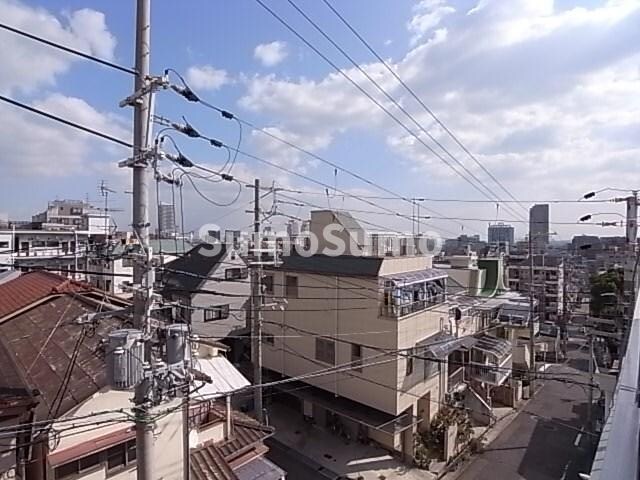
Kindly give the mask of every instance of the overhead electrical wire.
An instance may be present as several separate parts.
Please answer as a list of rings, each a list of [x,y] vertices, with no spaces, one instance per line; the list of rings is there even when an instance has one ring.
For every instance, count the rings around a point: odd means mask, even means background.
[[[410,135],[414,138],[432,153],[437,158],[451,168],[454,172],[486,197],[488,196],[482,189],[466,176],[458,171],[449,161],[437,152],[387,108],[382,103],[377,100],[338,66],[302,35],[285,20],[261,0],[255,0],[258,4],[270,14],[299,39],[311,49],[350,83]],[[467,169],[462,164],[462,169]],[[356,61],[357,68],[360,68]],[[363,70],[363,74],[368,75]],[[431,136],[427,131],[427,136]]]
[[[188,100],[198,102],[205,106],[218,112],[226,119],[234,119],[240,123],[246,125],[254,131],[259,132],[300,152],[333,167],[333,168],[344,172],[376,188],[395,196],[395,198],[414,204],[413,200],[403,195],[396,193],[391,190],[372,181],[353,171],[328,160],[273,133],[264,128],[259,127],[251,122],[242,119],[230,112],[214,105],[204,100],[195,93],[180,74],[172,69],[168,69],[178,75],[184,87],[184,91],[177,92]],[[426,208],[424,209],[440,216],[440,213],[432,209]],[[329,188],[335,191],[335,185]],[[241,153],[237,148],[236,153]],[[349,196],[354,195],[342,193]]]
[[[130,143],[112,136],[68,120],[28,105],[0,94],[0,100],[33,113],[55,121],[93,135],[110,141],[129,148],[133,148],[133,145]]]
[[[351,24],[331,3],[329,0],[322,0],[325,4],[342,22],[363,44],[389,72],[422,107],[434,120],[454,141],[511,199],[522,207],[526,211],[523,206],[524,201],[517,200],[513,194],[492,174],[490,170],[483,165],[477,158],[441,120],[436,115],[415,92],[384,59],[371,45]],[[500,203],[506,203],[503,199]]]
[[[246,157],[260,162],[303,179],[307,181],[338,192],[382,210],[393,213],[398,213],[398,217],[404,218],[413,221],[416,219],[406,215],[392,210],[386,207],[379,205],[356,194],[349,193],[304,174],[293,170],[261,157],[238,149],[239,154]],[[226,147],[235,151],[235,148],[215,139],[199,134],[198,137],[203,139],[213,145],[220,147]],[[457,234],[449,230],[422,222],[418,221],[418,223],[434,228],[453,235]]]
[[[109,61],[80,51],[46,39],[13,27],[3,23],[0,23],[0,28],[43,44],[92,61],[117,70],[137,76],[138,72],[133,69],[119,65]]]

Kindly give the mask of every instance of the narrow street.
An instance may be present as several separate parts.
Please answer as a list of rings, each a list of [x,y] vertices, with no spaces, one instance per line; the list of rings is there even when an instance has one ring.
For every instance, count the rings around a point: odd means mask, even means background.
[[[588,387],[564,384],[556,381],[546,381],[532,400],[524,408],[507,428],[480,454],[464,467],[456,478],[460,480],[507,480],[511,479],[542,480],[570,480],[579,479],[578,473],[588,472],[598,439],[580,431],[587,422]],[[558,374],[584,382],[588,382],[588,355],[584,343],[580,341],[569,345],[568,362],[550,367],[545,372]],[[596,390],[593,395],[597,398]]]
[[[269,438],[264,443],[269,447],[269,451],[266,455],[267,458],[282,468],[287,472],[287,478],[292,479],[325,480],[334,480],[339,478],[338,474],[318,465],[314,467],[311,460],[273,438]]]

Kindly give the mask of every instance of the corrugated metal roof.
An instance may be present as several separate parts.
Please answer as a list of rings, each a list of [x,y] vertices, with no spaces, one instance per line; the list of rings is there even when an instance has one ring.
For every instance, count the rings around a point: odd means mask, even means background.
[[[487,335],[481,335],[475,338],[476,342],[473,347],[473,348],[501,357],[511,352],[512,348],[511,342],[507,340],[489,336]]]
[[[444,270],[433,268],[426,268],[426,269],[408,272],[405,272],[382,277],[385,280],[390,280],[397,284],[404,285],[409,285],[415,283],[445,278],[448,277],[448,273]]]
[[[206,384],[199,390],[199,394],[208,397],[218,394],[230,392],[250,385],[250,383],[224,356],[217,356],[210,358],[199,358],[195,368],[211,378],[212,382]]]

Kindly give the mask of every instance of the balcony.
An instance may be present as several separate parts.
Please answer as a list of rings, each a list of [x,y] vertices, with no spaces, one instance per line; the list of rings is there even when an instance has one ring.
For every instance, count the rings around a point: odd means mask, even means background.
[[[512,367],[512,349],[511,342],[486,335],[478,336],[476,342],[471,350],[471,360],[468,367],[469,375],[474,380],[496,386],[501,385],[510,376]]]
[[[397,318],[425,310],[442,303],[446,300],[446,272],[436,269],[431,268],[422,270],[406,272],[383,277],[384,298],[381,307],[381,315]]]
[[[511,355],[509,355],[508,360],[504,365],[501,365],[499,370],[496,369],[497,365],[491,364],[483,364],[475,362],[471,362],[469,366],[469,376],[473,379],[483,383],[487,383],[491,385],[498,386],[504,383],[511,373],[510,371],[511,367]]]
[[[446,298],[444,294],[438,295],[429,300],[420,300],[405,304],[398,305],[391,303],[392,304],[383,305],[381,314],[384,316],[396,317],[400,317],[425,310],[436,305],[443,303]]]

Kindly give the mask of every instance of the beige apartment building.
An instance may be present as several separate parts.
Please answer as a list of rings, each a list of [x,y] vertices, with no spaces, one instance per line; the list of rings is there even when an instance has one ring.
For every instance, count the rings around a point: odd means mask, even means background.
[[[283,390],[290,392],[300,412],[310,420],[343,433],[351,438],[371,439],[388,448],[409,455],[413,450],[413,434],[417,428],[426,428],[444,400],[446,389],[446,351],[431,351],[427,345],[434,342],[448,321],[449,311],[445,305],[447,273],[431,267],[431,256],[394,257],[336,256],[320,255],[304,256],[295,254],[283,257],[281,266],[268,271],[264,281],[266,303],[280,303],[280,308],[264,308],[263,365],[274,378],[299,376],[335,367],[339,371],[320,374],[282,385]],[[403,351],[444,361],[431,361],[403,355]]]

